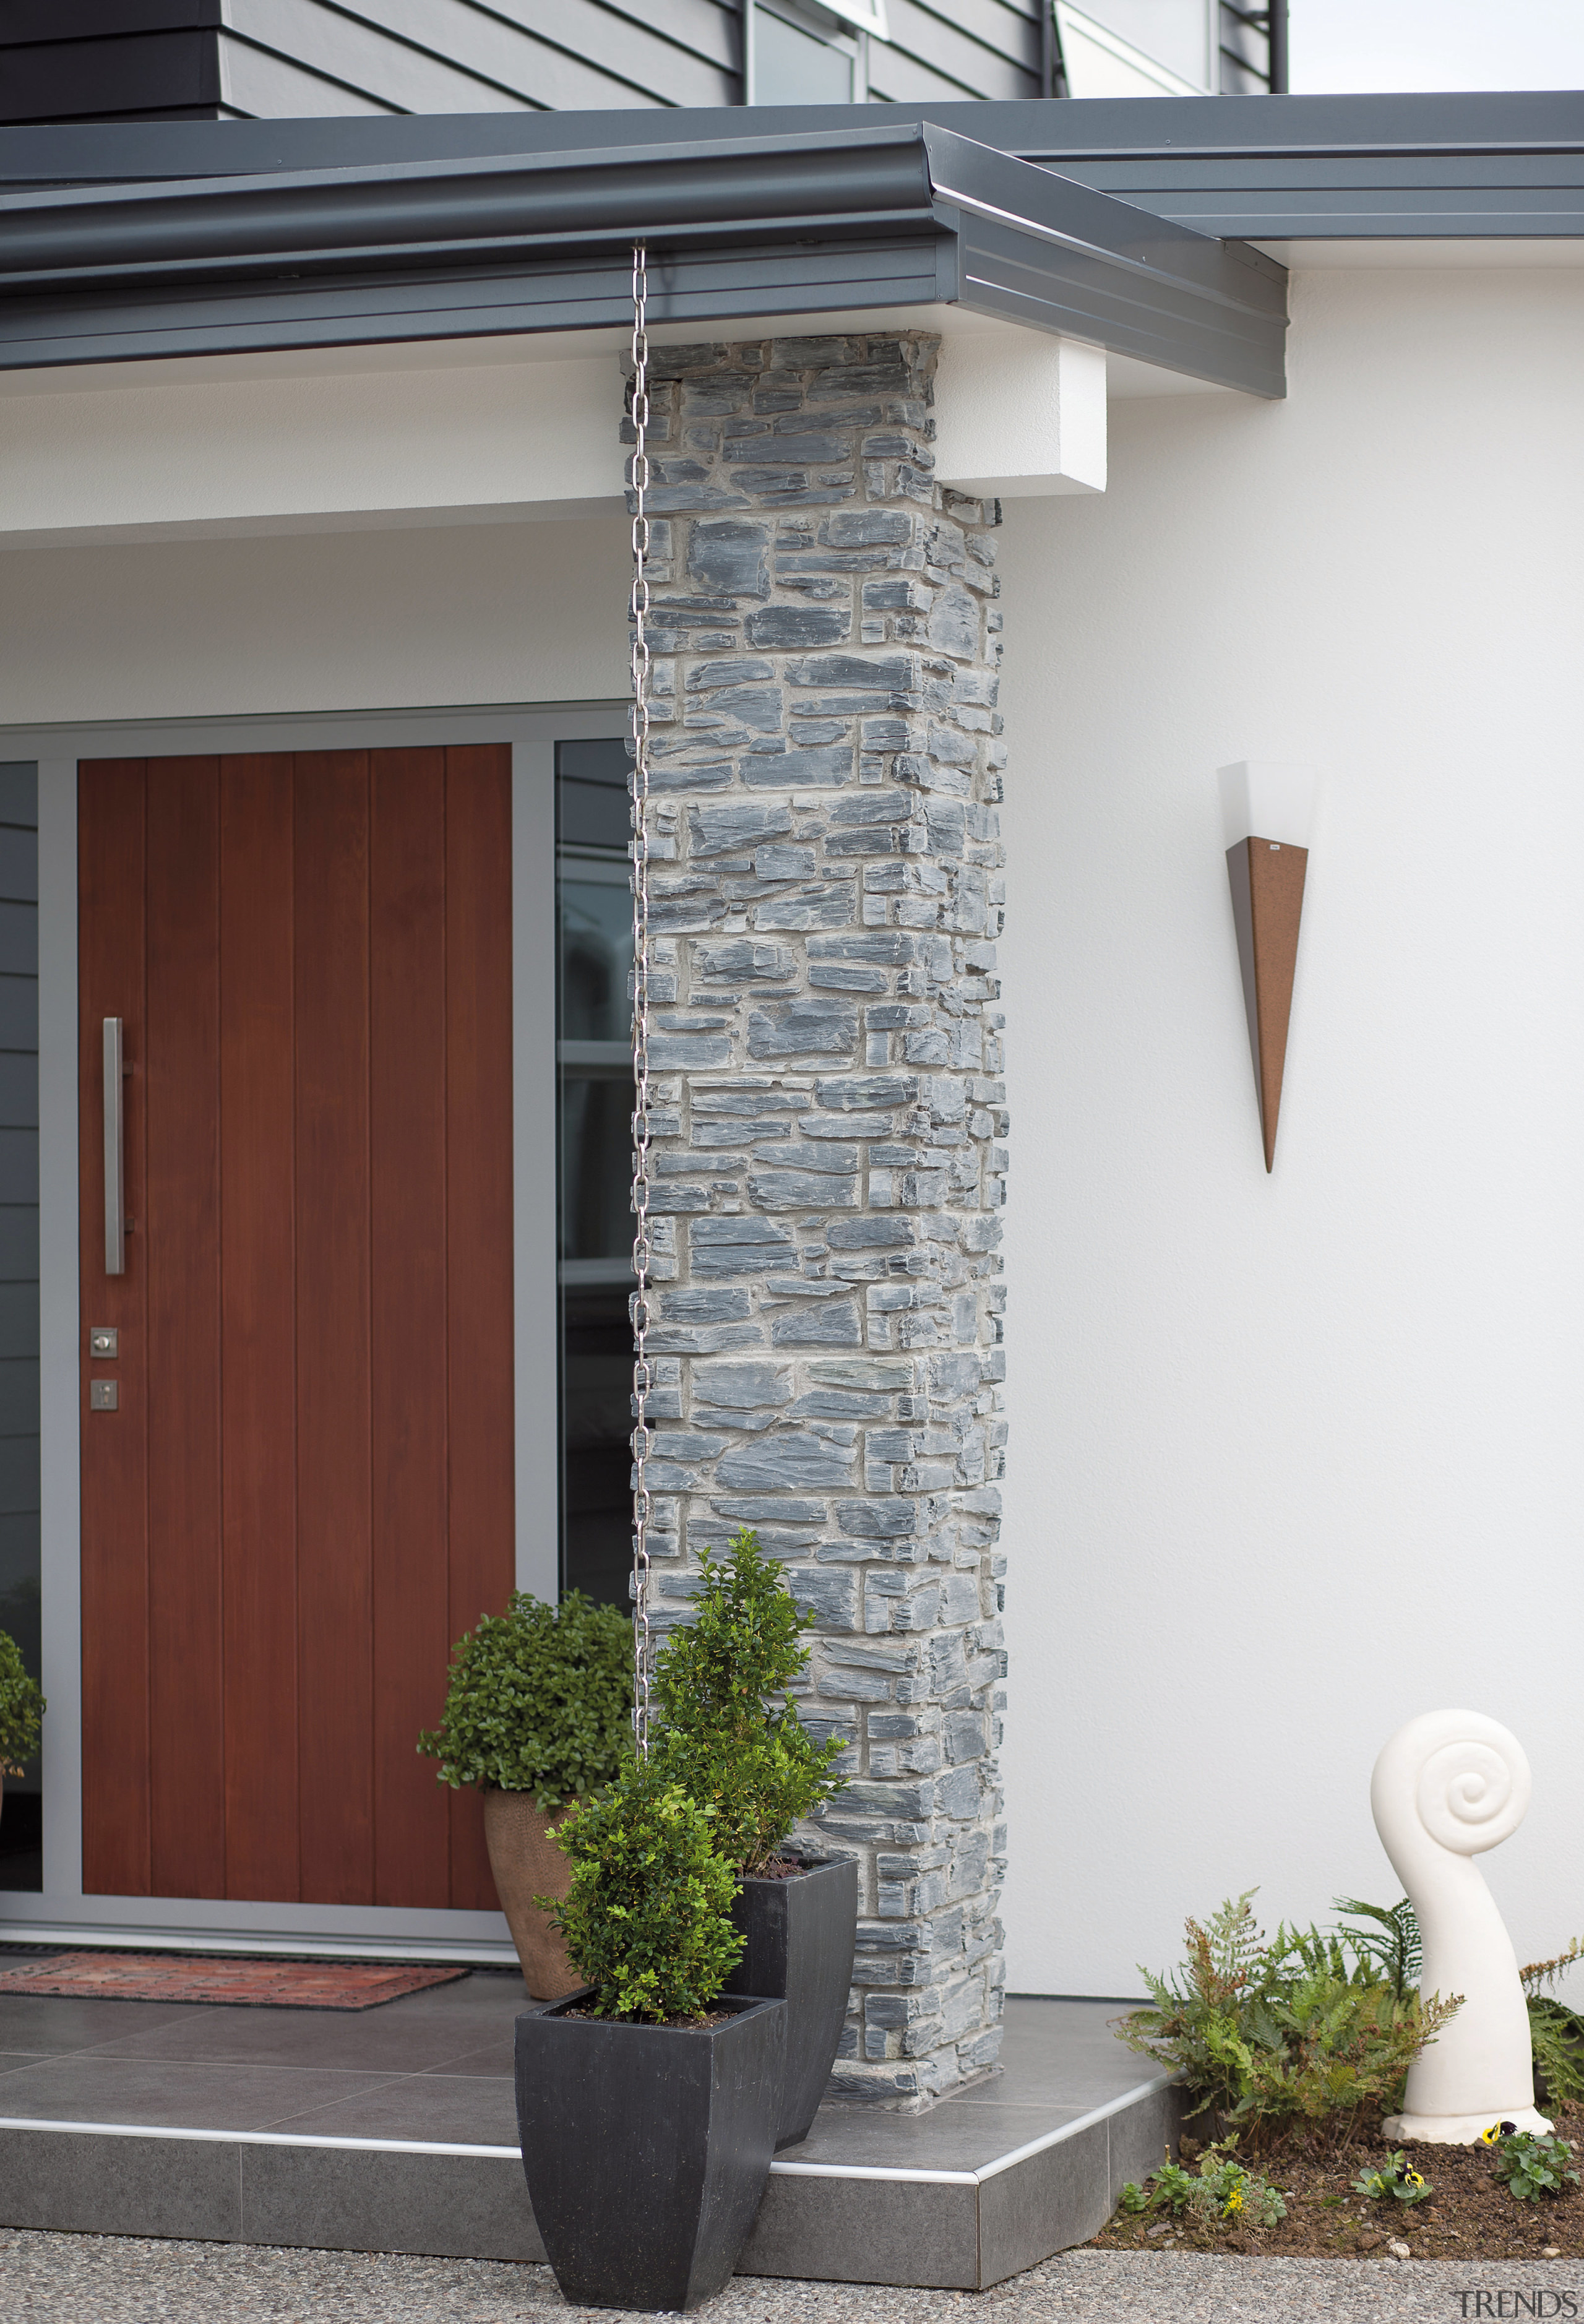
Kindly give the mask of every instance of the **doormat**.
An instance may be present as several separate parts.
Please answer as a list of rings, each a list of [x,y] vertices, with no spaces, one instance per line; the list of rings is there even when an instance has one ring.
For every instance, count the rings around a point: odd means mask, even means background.
[[[170,2003],[361,2010],[468,1976],[468,1969],[207,1957],[203,1958],[66,1951],[51,1960],[0,1970],[0,1996],[14,1994]]]

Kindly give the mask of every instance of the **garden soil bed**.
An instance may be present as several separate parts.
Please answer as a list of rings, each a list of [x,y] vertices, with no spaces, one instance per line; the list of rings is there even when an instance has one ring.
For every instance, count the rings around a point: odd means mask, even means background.
[[[1389,2150],[1377,2129],[1355,2141],[1340,2162],[1279,2146],[1261,2161],[1238,2155],[1285,2196],[1288,2217],[1273,2228],[1208,2227],[1160,2216],[1116,2214],[1092,2242],[1092,2247],[1115,2250],[1183,2250],[1277,2256],[1388,2258],[1391,2242],[1406,2245],[1413,2259],[1538,2258],[1547,2254],[1584,2257],[1584,2192],[1570,2184],[1561,2198],[1519,2202],[1495,2176],[1487,2149],[1404,2144],[1406,2161],[1433,2184],[1432,2199],[1415,2205],[1371,2200],[1351,2191],[1351,2181],[1363,2171],[1382,2165]],[[1574,2145],[1574,2167],[1584,2168],[1584,2114],[1558,2116],[1555,2132]],[[1183,2161],[1196,2168],[1199,2152],[1185,2139]]]

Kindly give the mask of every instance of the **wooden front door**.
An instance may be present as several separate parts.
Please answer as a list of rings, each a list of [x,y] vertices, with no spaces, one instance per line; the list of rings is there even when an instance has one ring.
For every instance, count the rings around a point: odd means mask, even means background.
[[[514,1572],[510,751],[503,747],[83,762],[79,769],[84,1892],[382,1906],[494,1908],[476,1795],[440,1788],[415,1740],[440,1714],[451,1641],[504,1602]],[[125,1263],[120,1276],[106,1268],[104,1019],[124,1023]],[[91,1352],[90,1333],[119,1334],[113,1360]]]

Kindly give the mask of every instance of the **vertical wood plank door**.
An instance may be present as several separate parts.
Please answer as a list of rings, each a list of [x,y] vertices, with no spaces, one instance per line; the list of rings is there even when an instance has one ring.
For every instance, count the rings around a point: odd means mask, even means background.
[[[410,1908],[494,1908],[477,1796],[440,1787],[415,1741],[440,1715],[451,1643],[511,1591],[514,1569],[510,751],[498,747],[86,761],[79,768],[83,1832],[86,1893]],[[122,1019],[125,1272],[106,1269],[104,1019]],[[90,1333],[115,1331],[116,1354],[95,1355]]]

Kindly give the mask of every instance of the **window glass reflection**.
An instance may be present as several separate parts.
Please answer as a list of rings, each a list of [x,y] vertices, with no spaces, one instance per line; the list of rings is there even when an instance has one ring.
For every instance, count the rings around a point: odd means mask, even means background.
[[[852,43],[824,38],[813,24],[801,25],[767,7],[759,6],[755,21],[754,102],[759,105],[801,106],[851,103],[854,96],[854,59]]]
[[[628,1303],[631,1287],[631,1122],[633,1103],[629,985],[631,960],[627,752],[622,740],[562,742],[557,752],[557,907],[558,1305],[560,1365],[560,1486],[562,1587],[580,1589],[598,1600],[627,1606],[631,1557],[631,1454],[632,1342]]]
[[[560,1256],[563,1260],[619,1259],[625,1265],[632,1244],[631,1120],[634,1095],[631,1079],[577,1074],[564,1068],[561,1090],[561,1157]]]
[[[565,1039],[629,1042],[631,1013],[629,982],[632,955],[631,893],[624,874],[621,885],[579,877],[579,863],[564,856],[557,885],[560,945],[561,1037]]]

